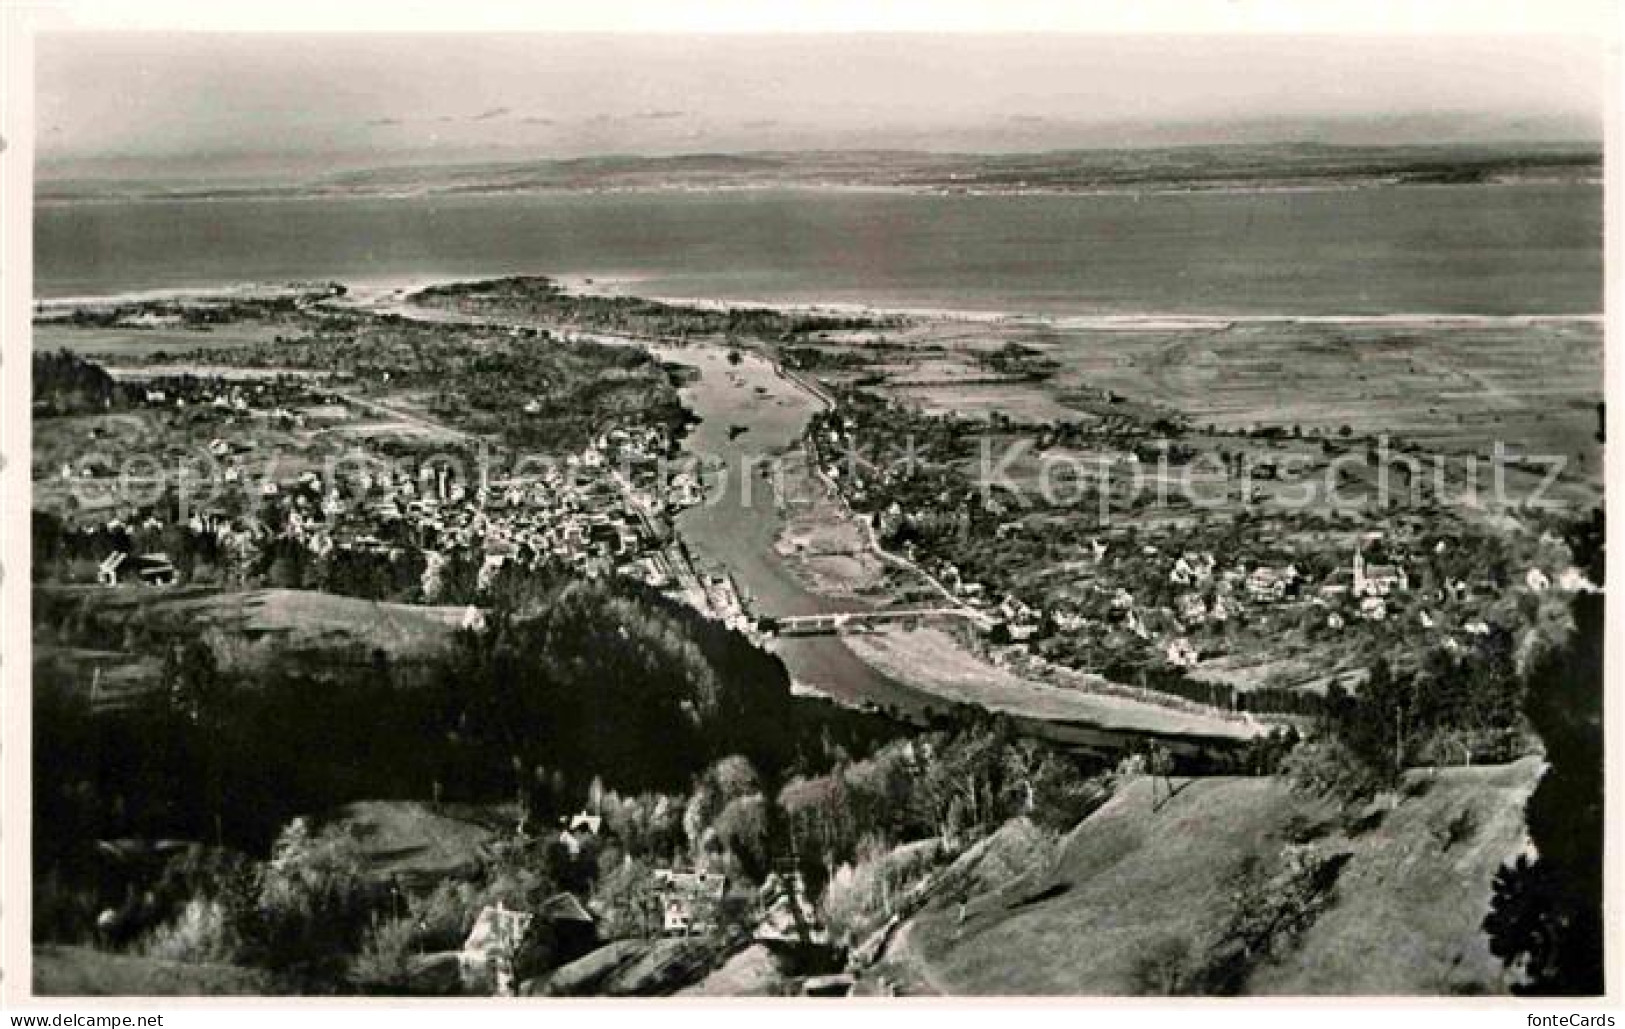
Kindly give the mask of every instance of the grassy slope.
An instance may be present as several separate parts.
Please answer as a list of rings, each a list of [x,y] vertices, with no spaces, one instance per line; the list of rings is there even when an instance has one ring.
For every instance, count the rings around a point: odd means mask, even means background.
[[[191,634],[212,628],[255,636],[280,635],[297,648],[356,643],[382,648],[393,654],[436,647],[444,643],[460,624],[467,608],[455,606],[420,606],[379,602],[312,591],[283,589],[219,590],[206,587],[167,589],[127,586],[111,589],[89,586],[50,586],[37,588],[52,599],[86,599],[111,620],[137,617],[154,626],[184,628]]]
[[[379,649],[395,661],[426,656],[444,649],[461,623],[467,608],[402,605],[300,590],[262,589],[235,592],[203,587],[157,589],[142,587],[36,586],[36,606],[87,603],[94,608],[114,648],[125,625],[137,625],[174,639],[190,639],[211,631],[218,632],[231,654],[216,656],[236,667],[252,667],[278,654],[300,654],[309,661],[358,660]],[[159,687],[163,664],[157,648],[91,650],[38,641],[33,658],[37,670],[47,661],[64,667],[60,674],[78,675],[87,690],[98,671],[101,703],[118,705]]]
[[[272,981],[261,972],[229,965],[197,965],[109,953],[81,947],[37,946],[33,952],[33,992],[42,996],[236,996],[261,995],[279,992]]]
[[[157,600],[157,609],[209,625],[256,634],[283,634],[298,646],[314,646],[330,642],[363,641],[394,653],[440,644],[459,623],[465,608],[435,608],[377,602],[310,591],[279,589],[264,589],[235,593],[212,593],[197,599]]]
[[[1504,987],[1500,963],[1488,951],[1488,940],[1478,929],[1486,912],[1494,869],[1524,845],[1523,805],[1543,767],[1531,758],[1512,765],[1452,770],[1438,777],[1425,795],[1400,805],[1381,825],[1359,840],[1359,851],[1338,882],[1342,901],[1308,930],[1291,962],[1260,970],[1251,983],[1253,992],[1290,994],[1501,991]],[[1472,809],[1478,827],[1469,839],[1445,849],[1432,831],[1466,808]]]
[[[429,805],[410,801],[361,801],[340,808],[334,823],[348,827],[357,834],[372,875],[385,881],[398,876],[408,882],[431,882],[472,869],[479,862],[494,833],[485,827],[432,810]]]
[[[893,949],[892,960],[913,967],[919,980],[946,993],[1116,995],[1131,993],[1134,961],[1151,944],[1171,936],[1197,941],[1223,922],[1227,880],[1249,855],[1267,859],[1279,851],[1283,821],[1295,814],[1323,817],[1325,810],[1295,796],[1278,780],[1214,778],[1194,781],[1154,812],[1149,779],[1136,781],[1067,837],[1055,861],[1005,888],[971,899],[961,925],[957,903],[942,904],[914,919]],[[1494,868],[1523,845],[1522,803],[1540,773],[1535,761],[1510,766],[1445,771],[1423,795],[1405,800],[1378,828],[1335,844],[1353,852],[1339,882],[1336,903],[1277,966],[1258,970],[1250,986],[1254,992],[1408,994],[1502,989],[1500,973],[1479,932]],[[1479,812],[1479,828],[1473,838],[1446,851],[1432,831],[1469,803]]]

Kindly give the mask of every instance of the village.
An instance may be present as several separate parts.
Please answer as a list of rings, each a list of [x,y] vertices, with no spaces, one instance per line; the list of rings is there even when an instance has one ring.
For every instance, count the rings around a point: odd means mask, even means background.
[[[1517,513],[1532,529],[1511,531],[1478,508],[1454,508],[1403,479],[1397,502],[1373,500],[1386,473],[1366,459],[1367,442],[1201,432],[1162,416],[1124,414],[1057,427],[1012,425],[921,411],[896,390],[834,383],[839,405],[813,423],[806,440],[808,458],[859,519],[871,522],[878,543],[916,567],[975,618],[956,620],[966,641],[1007,667],[1064,684],[1082,670],[1226,710],[1289,718],[1316,712],[1330,687],[1357,688],[1376,654],[1413,668],[1435,651],[1461,656],[1501,650],[1574,594],[1597,589],[1576,566],[1560,533],[1561,516],[1526,507]],[[1323,469],[1348,500],[1344,504],[1287,502]],[[895,587],[907,601],[922,596],[904,575]],[[987,455],[1019,454],[1005,466]],[[1183,478],[1189,493],[1167,488]],[[1343,451],[1362,456],[1337,463]]]
[[[353,385],[301,374],[270,377],[174,376],[157,367],[118,375],[128,399],[103,427],[95,416],[44,422],[42,446],[36,450],[37,507],[61,518],[69,552],[93,558],[99,585],[196,583],[194,551],[213,553],[217,584],[241,586],[254,579],[349,592],[367,580],[353,573],[363,563],[388,568],[386,592],[420,604],[467,603],[467,624],[480,625],[498,579],[548,568],[581,576],[624,575],[663,591],[737,629],[753,627],[726,575],[697,573],[670,523],[678,512],[701,501],[698,468],[672,459],[676,448],[665,425],[610,427],[577,452],[507,458],[502,451],[458,437],[422,439],[369,431],[375,400],[356,398]],[[56,461],[42,455],[70,450],[65,422],[83,427],[91,451]],[[344,566],[351,582],[308,581],[317,567]],[[115,445],[114,435],[133,419],[144,431]]]

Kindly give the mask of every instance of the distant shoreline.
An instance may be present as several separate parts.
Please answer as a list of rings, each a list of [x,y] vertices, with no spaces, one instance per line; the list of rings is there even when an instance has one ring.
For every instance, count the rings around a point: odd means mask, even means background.
[[[733,299],[669,295],[638,291],[637,286],[653,277],[540,272],[570,294],[585,296],[622,296],[705,310],[761,309],[800,314],[895,316],[922,320],[979,323],[1015,322],[1061,329],[1132,332],[1151,331],[1222,331],[1240,325],[1284,325],[1288,324],[1434,327],[1521,326],[1564,324],[1602,324],[1607,316],[1602,312],[1577,314],[1480,314],[1445,312],[1399,312],[1379,314],[1254,314],[1153,312],[1070,315],[1046,314],[1013,309],[993,310],[881,305],[852,302],[793,301],[781,299]],[[314,282],[244,282],[240,283],[130,290],[106,294],[34,298],[35,311],[81,307],[102,307],[174,300],[260,296],[291,292]],[[500,274],[382,276],[374,279],[335,280],[349,291],[344,301],[357,306],[376,303],[399,293],[402,302],[412,293],[432,287],[471,283],[512,276]]]
[[[140,190],[123,193],[51,194],[50,183],[36,184],[34,206],[49,208],[125,204],[183,204],[371,200],[435,200],[479,198],[706,195],[787,192],[890,195],[972,199],[1038,197],[1115,198],[1319,194],[1379,190],[1419,190],[1569,186],[1604,188],[1603,178],[1552,176],[1494,179],[1466,182],[1397,181],[1383,178],[1267,183],[1216,183],[1212,185],[1171,183],[1073,188],[1050,186],[961,188],[937,185],[896,185],[880,183],[829,183],[786,181],[750,183],[683,184],[679,183],[589,187],[535,186],[520,188],[465,188],[435,187],[357,190],[288,189],[271,187],[183,192]]]
[[[930,320],[973,322],[1021,322],[1056,328],[1113,331],[1220,331],[1238,325],[1322,324],[1329,325],[1450,326],[1487,326],[1604,323],[1606,314],[1477,314],[1414,312],[1379,314],[1243,314],[1150,312],[1085,315],[1053,315],[1011,309],[993,310],[877,305],[852,302],[819,302],[776,300],[736,300],[648,293],[635,288],[648,279],[629,276],[550,275],[566,292],[584,296],[627,296],[672,305],[714,310],[767,309],[786,313],[889,316]],[[447,280],[434,285],[481,281],[482,276]]]

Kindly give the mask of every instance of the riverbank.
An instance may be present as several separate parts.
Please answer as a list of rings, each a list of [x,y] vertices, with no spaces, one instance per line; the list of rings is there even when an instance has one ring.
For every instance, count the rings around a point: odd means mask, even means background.
[[[1237,327],[1306,325],[1423,328],[1433,327],[1460,328],[1580,324],[1601,325],[1606,319],[1604,313],[1574,314],[1521,313],[1487,314],[1421,311],[1378,314],[1351,313],[1309,314],[1278,313],[1264,314],[1163,312],[1105,313],[1090,315],[1061,315],[1006,309],[993,310],[911,305],[881,305],[850,302],[809,302],[780,297],[740,300],[649,292],[644,288],[655,276],[620,275],[602,276],[576,274],[552,276],[565,291],[582,297],[633,297],[670,305],[712,311],[767,309],[786,314],[885,317],[979,325],[1018,324],[1056,329],[1132,332],[1221,331]]]

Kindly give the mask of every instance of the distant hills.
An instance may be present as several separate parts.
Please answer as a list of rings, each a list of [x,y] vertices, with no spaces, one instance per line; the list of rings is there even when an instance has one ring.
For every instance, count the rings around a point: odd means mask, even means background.
[[[888,190],[929,193],[1070,193],[1181,190],[1326,188],[1403,184],[1457,184],[1524,181],[1598,181],[1603,167],[1601,146],[1588,143],[1544,143],[1396,145],[1281,143],[1068,150],[1027,153],[971,153],[900,150],[850,150],[585,157],[440,164],[409,164],[315,175],[295,180],[218,183],[161,179],[86,179],[42,177],[35,190],[39,202],[70,202],[75,200],[316,196],[375,196],[798,188]]]

